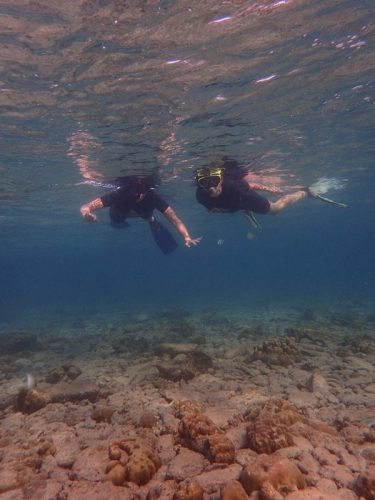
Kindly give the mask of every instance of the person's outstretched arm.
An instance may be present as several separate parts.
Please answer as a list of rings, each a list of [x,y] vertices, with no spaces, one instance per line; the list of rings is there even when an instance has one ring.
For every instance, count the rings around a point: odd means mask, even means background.
[[[175,226],[177,230],[184,240],[185,245],[188,247],[196,245],[200,242],[201,238],[192,239],[189,234],[188,230],[182,221],[178,218],[173,209],[169,206],[163,213],[169,222]]]
[[[267,192],[275,194],[282,194],[283,192],[284,191],[276,186],[268,186],[252,182],[248,182],[249,187],[254,190]]]
[[[97,198],[81,206],[80,209],[81,214],[84,220],[88,222],[97,222],[97,218],[96,216],[93,212],[104,207],[103,203],[101,199],[102,198]]]

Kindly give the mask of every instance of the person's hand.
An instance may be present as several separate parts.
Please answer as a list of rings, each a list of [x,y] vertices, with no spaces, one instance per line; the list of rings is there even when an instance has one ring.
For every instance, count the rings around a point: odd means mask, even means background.
[[[87,213],[83,216],[85,221],[90,222],[97,222],[97,216],[94,214],[90,212],[88,213]]]
[[[188,247],[195,246],[200,242],[202,238],[201,237],[193,239],[189,237],[186,237],[184,241],[185,245],[186,246]]]
[[[97,218],[95,214],[92,213],[88,210],[81,209],[81,213],[84,220],[88,222],[97,222]]]

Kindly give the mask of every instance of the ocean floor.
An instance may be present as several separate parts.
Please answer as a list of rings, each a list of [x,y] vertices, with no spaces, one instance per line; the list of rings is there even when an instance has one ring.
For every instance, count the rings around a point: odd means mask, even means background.
[[[130,499],[195,500],[288,499],[347,500],[375,498],[375,315],[365,308],[315,308],[293,307],[248,314],[214,310],[142,312],[124,317],[76,318],[20,330],[4,329],[0,336],[0,495],[1,500],[77,500]]]

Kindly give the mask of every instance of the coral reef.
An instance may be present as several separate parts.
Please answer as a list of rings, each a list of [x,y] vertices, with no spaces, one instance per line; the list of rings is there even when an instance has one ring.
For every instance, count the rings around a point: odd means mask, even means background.
[[[123,485],[127,480],[138,485],[143,485],[147,483],[161,466],[161,461],[159,456],[146,442],[139,438],[111,443],[108,450],[108,454],[111,461],[108,463],[106,470],[109,479],[116,485]]]
[[[203,497],[204,491],[202,487],[201,487],[197,481],[188,480],[179,484],[176,492],[173,497],[173,500],[203,500],[204,496]]]
[[[193,379],[195,375],[194,371],[188,367],[183,364],[183,365],[178,361],[164,361],[156,364],[156,368],[158,369],[160,377],[173,382],[177,382],[181,380],[188,381]]]
[[[287,426],[267,417],[258,417],[255,421],[250,423],[247,428],[248,446],[253,450],[259,453],[271,454],[279,449],[293,445],[293,439],[288,430]]]
[[[359,475],[355,483],[354,488],[357,494],[367,500],[373,500],[375,497],[375,466],[371,466],[373,467],[369,468],[364,472]]]
[[[221,500],[247,500],[248,496],[245,490],[239,481],[235,480],[231,480],[233,481],[230,481],[222,488],[221,493]]]
[[[179,434],[188,448],[189,448],[204,454],[207,448],[206,442],[208,436],[220,433],[220,430],[209,417],[201,413],[197,413],[199,414],[187,415],[181,419],[178,428]]]
[[[158,369],[160,377],[175,382],[182,380],[188,381],[192,379],[197,375],[205,372],[213,366],[213,363],[211,357],[201,351],[192,348],[190,344],[182,344],[181,348],[184,352],[174,355],[173,359],[165,360],[156,363],[156,368]],[[175,352],[179,352],[175,344],[163,344],[169,346],[173,346]],[[168,350],[169,353],[174,351]]]
[[[235,449],[233,444],[228,437],[222,434],[215,434],[208,437],[206,443],[206,450],[205,454],[211,462],[219,463],[223,463],[230,464],[234,462],[235,456]]]
[[[340,343],[337,352],[337,356],[343,357],[348,356],[354,353],[358,353],[373,354],[375,351],[375,341],[373,336],[366,334],[354,336],[348,336],[343,339]]]
[[[16,409],[21,412],[30,414],[44,407],[51,402],[51,398],[49,394],[48,394],[35,388],[28,389],[24,388],[20,390],[20,391],[17,397],[16,405]]]
[[[134,335],[145,338],[151,348],[136,355],[132,349],[114,353],[112,349],[113,334],[125,336],[123,321],[85,324],[77,356],[77,333],[64,330],[54,341],[49,330],[38,330],[38,338],[45,350],[3,355],[0,370],[0,463],[0,498],[62,498],[176,500],[212,499],[229,500],[274,500],[307,498],[369,500],[374,498],[375,441],[373,411],[375,388],[372,353],[365,333],[371,333],[371,327],[364,325],[361,331],[352,332],[346,327],[327,327],[327,321],[312,324],[317,329],[297,328],[292,336],[301,341],[304,363],[293,362],[293,342],[285,338],[260,343],[258,349],[268,366],[259,360],[249,364],[247,350],[254,342],[255,330],[250,331],[248,310],[241,319],[220,323],[214,313],[209,327],[200,318],[191,321],[194,330],[199,323],[201,339],[180,337],[173,331],[173,321],[165,318],[153,324],[149,313],[142,322],[131,316],[126,326],[126,339],[130,344]],[[265,326],[263,340],[272,332],[282,331],[296,314],[277,315],[274,322],[259,312],[250,320]],[[175,370],[190,370],[193,376],[188,383],[173,383],[157,376],[159,363]],[[36,379],[50,382],[36,387],[31,376],[27,388],[18,393],[23,375],[31,365]],[[66,362],[75,358],[84,374],[73,380],[80,370]],[[275,365],[284,354],[287,359],[285,366]],[[103,324],[110,333],[106,337]],[[205,353],[199,350],[203,342]]]
[[[190,354],[197,349],[197,345],[190,343],[178,343],[164,342],[157,345],[155,349],[155,353],[159,355],[167,354],[173,357],[182,354]]]
[[[327,333],[326,331],[303,327],[291,327],[283,329],[288,338],[289,337],[294,339],[297,343],[304,339],[308,340],[315,344],[322,345],[320,346],[325,346],[328,344]]]
[[[250,407],[245,413],[246,420],[254,420],[259,417],[270,418],[275,422],[288,426],[292,425],[297,422],[303,421],[304,417],[299,412],[297,408],[287,400],[279,398],[270,398],[261,406]]]
[[[290,460],[274,456],[263,456],[258,457],[256,462],[243,468],[240,475],[240,481],[249,496],[254,492],[260,492],[263,498],[277,498],[282,498],[281,493],[284,495],[298,489],[304,489],[306,486],[306,481],[303,475],[297,467]]]
[[[139,426],[144,428],[148,428],[150,429],[156,425],[157,421],[156,417],[153,413],[149,411],[145,411],[141,416],[139,420]]]
[[[209,417],[201,413],[196,414],[188,414],[183,417],[179,424],[178,431],[183,443],[189,448],[205,455],[211,462],[232,464],[235,457],[235,449],[233,443],[220,430]]]
[[[106,406],[99,406],[94,408],[91,414],[91,418],[97,422],[97,423],[104,422],[111,423],[113,413],[112,409]]]
[[[1,333],[0,338],[0,352],[2,355],[7,354],[14,354],[19,353],[25,351],[35,350],[38,346],[37,336],[33,333],[29,332],[15,331],[13,332]]]
[[[202,413],[203,409],[199,403],[193,400],[177,400],[173,402],[173,406],[174,412],[175,417],[180,419],[187,415],[194,415],[200,413]]]
[[[46,383],[55,384],[59,382],[64,379],[69,380],[73,380],[77,378],[82,372],[78,366],[72,365],[63,365],[53,369],[49,371],[45,379]]]
[[[268,366],[281,366],[286,367],[297,362],[301,361],[302,357],[295,340],[291,337],[285,337],[280,339],[272,338],[254,346],[253,353],[250,358],[251,361],[260,360]]]

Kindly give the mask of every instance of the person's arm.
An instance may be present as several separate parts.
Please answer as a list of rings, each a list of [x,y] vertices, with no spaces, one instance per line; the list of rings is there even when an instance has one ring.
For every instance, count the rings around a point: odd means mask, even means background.
[[[267,192],[275,194],[282,194],[283,192],[283,190],[275,186],[266,186],[264,185],[251,182],[248,182],[249,187],[254,190]]]
[[[185,246],[189,247],[193,245],[197,245],[200,242],[201,238],[192,239],[189,234],[187,229],[183,222],[179,219],[171,207],[169,206],[163,213],[169,222],[175,226],[177,230],[184,240]]]
[[[98,209],[100,209],[104,207],[104,205],[101,199],[102,198],[98,198],[93,200],[86,204],[85,204],[80,207],[80,211],[83,218],[85,220],[89,222],[97,222],[97,218],[95,214],[93,212]]]

